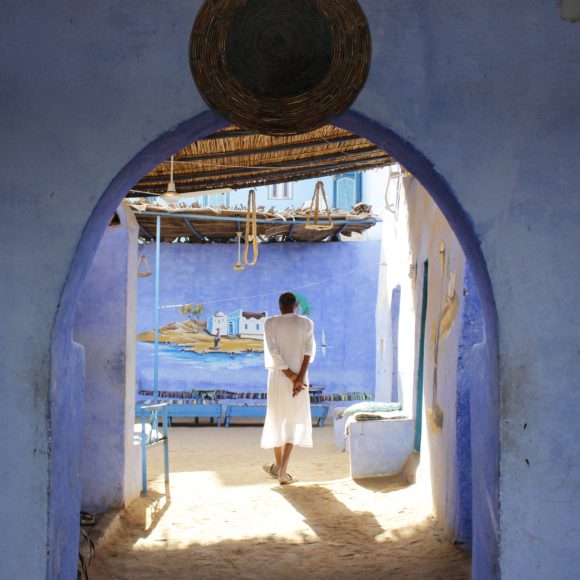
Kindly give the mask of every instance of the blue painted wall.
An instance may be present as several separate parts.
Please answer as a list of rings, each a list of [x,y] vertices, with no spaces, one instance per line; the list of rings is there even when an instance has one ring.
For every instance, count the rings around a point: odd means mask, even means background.
[[[569,250],[579,246],[580,141],[578,137],[580,41],[577,24],[561,20],[558,2],[489,0],[459,3],[455,0],[423,2],[360,0],[371,25],[373,56],[368,82],[354,106],[373,122],[358,124],[359,132],[385,146],[421,179],[449,217],[451,208],[459,208],[451,222],[465,247],[479,283],[486,317],[486,348],[493,366],[472,395],[480,436],[473,455],[481,457],[477,481],[485,480],[486,508],[477,520],[487,539],[474,556],[474,578],[491,578],[490,565],[501,554],[503,578],[571,577],[580,567],[577,532],[580,476],[578,423],[580,362],[577,325],[580,267]],[[57,412],[60,405],[70,413],[79,382],[63,380],[75,299],[98,240],[121,197],[145,173],[170,154],[220,125],[212,115],[190,121],[207,109],[192,81],[185,48],[200,0],[162,4],[149,2],[97,3],[81,0],[56,10],[47,2],[8,2],[1,24],[3,91],[1,124],[4,196],[0,262],[2,272],[0,374],[4,404],[12,409],[4,418],[5,431],[14,435],[0,442],[3,470],[0,481],[6,500],[0,508],[0,520],[10,523],[0,548],[3,571],[8,577],[44,578],[47,574],[46,557],[58,551],[47,535],[48,506],[68,483],[68,469],[55,469],[49,481],[50,461],[58,462],[54,434],[65,426]],[[58,578],[75,573],[73,559]],[[501,442],[501,485],[496,475]],[[67,447],[64,465],[76,461]],[[494,299],[500,319],[497,342]],[[501,409],[497,380],[498,367],[501,371]]]
[[[310,375],[313,384],[327,387],[325,393],[344,392],[374,392],[375,372],[375,308],[377,292],[380,244],[374,242],[260,245],[258,264],[239,273],[232,268],[237,256],[236,246],[216,244],[200,245],[162,244],[160,306],[173,305],[160,311],[160,325],[187,319],[179,313],[178,305],[188,303],[204,305],[203,321],[219,310],[227,315],[240,308],[252,312],[266,311],[271,315],[279,313],[277,302],[280,293],[292,289],[307,298],[311,307],[310,317],[314,320],[318,350]],[[224,363],[199,365],[199,354],[169,352],[167,347],[161,347],[159,382],[160,390],[189,390],[195,388],[223,388],[247,392],[265,392],[266,375],[262,355],[254,355],[253,361],[240,367],[237,359],[218,354],[208,354],[203,358],[220,357]],[[154,276],[138,279],[138,333],[152,329],[154,325]],[[140,342],[138,346],[137,380],[139,389],[151,389],[153,344]],[[154,270],[155,264],[153,244],[141,248]],[[322,329],[328,345],[325,355],[320,346]]]
[[[48,535],[52,551],[46,565],[48,578],[71,580],[77,577],[71,564],[77,561],[80,529],[79,521],[81,505],[81,488],[79,482],[79,475],[81,468],[81,454],[83,435],[83,406],[85,365],[84,348],[77,343],[59,340],[55,347],[59,382],[52,385],[53,393],[67,391],[67,398],[53,396],[52,419],[59,428],[52,431],[52,461],[50,465],[50,476],[53,481],[58,481],[60,485],[54,487],[48,517]],[[32,578],[27,574],[7,573],[4,577],[5,569],[0,572],[1,578]],[[23,490],[28,489],[32,482],[22,481]],[[37,539],[33,536],[27,540],[32,543]],[[7,560],[3,560],[3,564],[7,564]],[[3,538],[9,537],[7,533]],[[33,455],[37,454],[36,448]]]
[[[80,474],[82,510],[101,514],[110,509],[122,507],[139,494],[139,449],[133,446],[135,360],[136,271],[138,226],[131,212],[121,208],[117,211],[122,224],[108,227],[103,236],[79,297],[75,320],[74,339],[85,347],[86,369],[84,408],[84,430],[82,442],[82,460]]]
[[[459,345],[459,354],[457,375],[456,428],[457,477],[456,541],[466,545],[472,545],[472,453],[471,420],[471,392],[478,387],[478,382],[483,367],[488,365],[481,344],[484,340],[483,311],[473,275],[467,263],[466,266],[464,280],[463,327]],[[474,499],[480,502],[482,497],[480,489]]]

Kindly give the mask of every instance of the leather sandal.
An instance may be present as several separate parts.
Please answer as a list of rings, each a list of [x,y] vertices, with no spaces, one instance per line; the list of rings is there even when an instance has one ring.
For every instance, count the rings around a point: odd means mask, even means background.
[[[274,479],[278,479],[278,473],[276,469],[276,464],[265,464],[262,466],[264,471]]]

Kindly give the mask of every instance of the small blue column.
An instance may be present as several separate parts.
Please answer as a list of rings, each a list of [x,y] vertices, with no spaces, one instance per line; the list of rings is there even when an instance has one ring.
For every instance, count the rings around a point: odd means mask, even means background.
[[[155,275],[155,322],[154,345],[154,358],[153,375],[154,397],[154,402],[157,403],[159,386],[158,382],[159,368],[159,324],[160,280],[160,253],[161,231],[161,218],[158,214],[156,218],[156,252]]]

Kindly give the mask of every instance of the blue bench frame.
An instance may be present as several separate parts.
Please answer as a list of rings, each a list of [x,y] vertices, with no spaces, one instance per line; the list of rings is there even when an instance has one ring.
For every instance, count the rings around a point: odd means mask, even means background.
[[[193,404],[165,403],[167,407],[168,426],[172,426],[172,419],[176,417],[189,417],[194,418],[196,423],[198,423],[199,418],[206,417],[210,418],[211,423],[215,421],[218,427],[220,426],[222,417],[222,405],[218,403],[202,404]],[[140,416],[139,413],[140,406],[138,404],[136,411],[137,416]]]
[[[232,404],[226,406],[226,411],[224,424],[225,428],[230,426],[230,419],[233,417],[261,418],[265,418],[266,414],[266,405],[240,405]]]
[[[139,406],[139,414],[141,418],[141,443],[142,465],[142,494],[147,493],[147,449],[160,444],[164,444],[164,467],[165,483],[169,484],[169,460],[168,437],[168,405],[163,402],[158,404]],[[163,423],[163,429],[160,433],[159,426],[159,412],[161,412]],[[151,427],[148,435],[146,425]]]
[[[230,418],[235,417],[260,418],[265,418],[266,414],[266,405],[238,405],[232,404],[226,406],[226,411],[224,424],[225,428],[230,426]],[[317,427],[323,427],[328,414],[329,407],[325,405],[311,405],[311,411],[312,419],[317,419]]]
[[[207,417],[213,423],[215,418],[216,426],[220,428],[222,416],[222,405],[218,403],[200,404],[192,404],[162,403],[166,406],[167,422],[170,427],[172,424],[172,419],[176,417],[188,417],[195,418],[196,424],[200,418]],[[266,404],[252,404],[248,405],[238,404],[227,404],[224,421],[224,427],[230,427],[230,418],[247,418],[264,419],[266,414]],[[329,411],[329,405],[311,405],[311,411],[312,419],[317,421],[317,427],[324,427],[325,422]],[[142,418],[141,409],[146,408],[137,404],[136,411],[136,416]],[[147,400],[145,405],[150,405]]]
[[[169,415],[169,424],[172,425],[172,419],[176,417],[190,417],[195,418],[195,422],[198,423],[199,418],[206,417],[210,418],[210,422],[214,423],[214,418],[218,428],[220,426],[222,417],[222,405],[217,403],[213,403],[211,404],[170,404],[168,413]]]
[[[329,406],[325,405],[311,405],[311,410],[312,418],[317,420],[317,427],[324,427],[325,421],[327,417],[329,410]]]

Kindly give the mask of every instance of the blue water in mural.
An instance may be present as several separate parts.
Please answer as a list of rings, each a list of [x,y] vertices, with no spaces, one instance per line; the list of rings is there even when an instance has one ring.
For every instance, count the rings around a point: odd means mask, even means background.
[[[223,352],[200,354],[185,350],[176,345],[159,344],[159,363],[160,369],[170,365],[173,371],[183,368],[192,369],[225,369],[232,370],[255,366],[263,368],[264,364],[264,358],[263,353],[249,353],[245,352],[233,354]],[[153,343],[139,341],[137,347],[137,357],[141,368],[146,371],[148,368],[153,369],[154,349]]]

